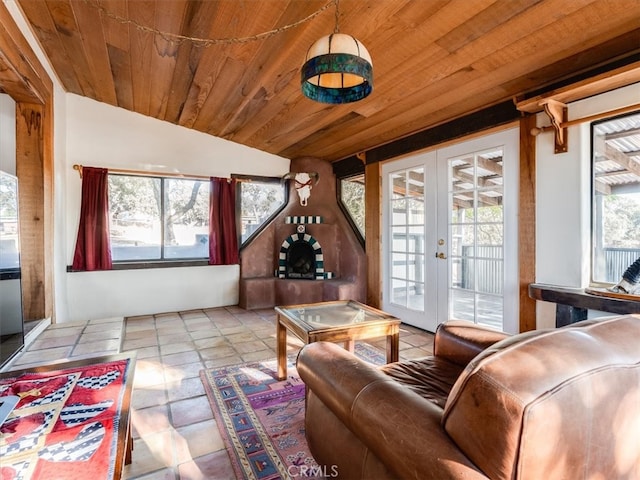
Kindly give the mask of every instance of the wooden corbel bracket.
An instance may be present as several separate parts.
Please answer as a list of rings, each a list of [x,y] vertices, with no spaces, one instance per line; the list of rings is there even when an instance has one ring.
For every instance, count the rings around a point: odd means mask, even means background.
[[[540,105],[543,106],[545,112],[548,116],[555,134],[555,153],[564,153],[568,151],[568,133],[567,126],[565,125],[568,120],[568,108],[566,104],[552,99],[545,99],[540,102]]]

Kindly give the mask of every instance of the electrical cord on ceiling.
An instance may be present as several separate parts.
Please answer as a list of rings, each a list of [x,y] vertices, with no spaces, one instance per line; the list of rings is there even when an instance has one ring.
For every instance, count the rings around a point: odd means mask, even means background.
[[[214,45],[225,45],[246,43],[266,39],[294,28],[311,20],[332,6],[337,5],[339,0],[331,0],[325,5],[306,17],[293,23],[264,32],[250,36],[213,39],[200,38],[164,32],[148,26],[142,25],[135,21],[110,12],[95,0],[84,0],[85,3],[96,9],[103,15],[120,23],[134,26],[138,30],[160,36],[166,41],[176,44],[181,44],[185,42],[191,42],[194,46],[205,48]],[[338,15],[336,7],[336,17]]]

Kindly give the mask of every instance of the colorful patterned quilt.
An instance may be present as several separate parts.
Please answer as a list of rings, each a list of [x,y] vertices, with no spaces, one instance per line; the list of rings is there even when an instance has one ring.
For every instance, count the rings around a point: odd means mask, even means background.
[[[0,476],[1,480],[42,479],[107,479],[113,477],[117,450],[118,430],[128,426],[119,424],[127,375],[132,374],[129,359],[43,373],[24,374],[15,378],[0,379],[0,396],[15,395],[21,397],[14,410],[0,427]]]

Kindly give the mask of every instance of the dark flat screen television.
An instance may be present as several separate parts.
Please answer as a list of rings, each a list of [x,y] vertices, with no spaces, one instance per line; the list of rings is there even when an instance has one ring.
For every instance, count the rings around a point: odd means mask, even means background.
[[[18,217],[18,179],[13,175],[0,170],[0,368],[7,362],[24,347],[24,328],[22,308],[20,252],[19,226]]]

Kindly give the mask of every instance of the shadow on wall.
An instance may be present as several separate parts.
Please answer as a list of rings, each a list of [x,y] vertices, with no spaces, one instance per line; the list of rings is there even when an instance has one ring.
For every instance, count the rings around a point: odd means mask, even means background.
[[[365,253],[339,206],[336,195],[336,180],[330,163],[313,157],[305,157],[291,161],[291,172],[318,172],[318,182],[313,184],[305,206],[301,205],[294,178],[289,181],[289,203],[283,210],[241,253],[240,268],[240,307],[250,310],[276,306],[349,299],[364,302],[366,293],[366,260]],[[300,258],[300,251],[307,251],[306,258]]]

